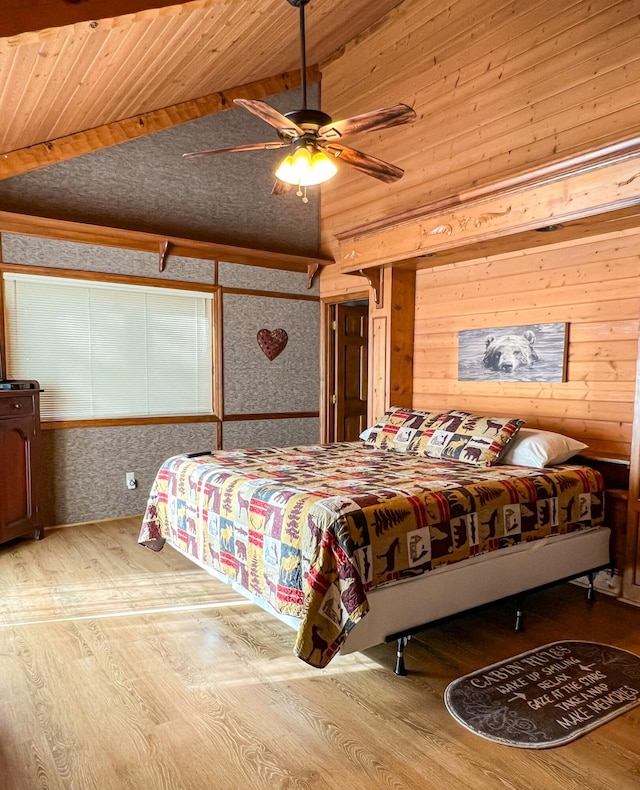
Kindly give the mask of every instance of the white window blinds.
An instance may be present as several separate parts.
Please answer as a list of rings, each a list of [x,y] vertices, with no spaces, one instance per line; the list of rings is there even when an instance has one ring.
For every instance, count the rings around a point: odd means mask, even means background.
[[[43,420],[63,420],[212,414],[212,293],[25,274],[5,273],[4,278],[8,377],[15,379],[37,379],[44,390],[41,402]]]

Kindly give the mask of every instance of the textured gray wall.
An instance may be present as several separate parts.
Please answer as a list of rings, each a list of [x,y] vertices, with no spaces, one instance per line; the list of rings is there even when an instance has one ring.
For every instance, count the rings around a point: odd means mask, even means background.
[[[47,430],[43,432],[47,511],[50,523],[67,524],[124,516],[143,512],[152,482],[163,460],[178,453],[216,449],[216,431],[214,423],[168,424]],[[225,311],[225,398],[235,412],[252,413],[295,411],[318,411],[318,302],[285,298],[232,294],[222,297]],[[212,262],[172,257],[164,274],[157,273],[157,256],[140,252],[2,233],[3,259],[9,263],[184,280],[214,284]],[[317,442],[319,429],[317,419],[270,420],[233,422],[225,425],[225,441],[229,447],[287,445]],[[306,275],[246,266],[222,263],[220,270],[229,286],[307,294]],[[259,348],[256,337],[258,329],[284,327],[291,337],[283,354],[270,363]],[[132,470],[138,478],[138,489],[127,491],[124,475]]]
[[[166,458],[185,452],[197,452],[215,449],[216,428],[214,423],[169,424],[48,430],[43,432],[46,482],[45,501],[55,524],[67,524],[112,518],[142,513],[145,508],[149,492],[158,469]],[[125,486],[125,474],[128,470],[134,472],[138,481],[138,488],[130,491]]]
[[[182,153],[278,139],[274,128],[242,108],[235,108],[65,162],[0,181],[0,209],[8,211],[145,231],[260,249],[316,255],[319,247],[319,203],[316,189],[309,189],[310,202],[306,205],[292,193],[280,196],[271,195],[275,165],[286,154],[285,150],[245,152],[193,160],[182,160]],[[267,98],[267,102],[281,112],[297,109],[302,105],[298,90]],[[315,106],[319,87],[312,83],[309,87],[309,106]]]
[[[224,449],[230,449],[250,447],[287,447],[314,444],[318,443],[319,437],[319,421],[317,417],[293,420],[261,420],[223,423],[222,445]]]
[[[158,270],[158,255],[145,252],[11,234],[2,233],[2,261],[8,263],[77,270],[87,270],[105,273],[154,278],[161,280],[178,280],[214,285],[214,266],[213,261],[174,256],[168,256],[166,269],[162,274]]]
[[[276,412],[319,411],[319,302],[230,294],[223,294],[224,414],[244,414]],[[283,352],[273,360],[269,360],[258,345],[257,334],[261,329],[273,330],[283,328],[288,334],[288,342]]]
[[[306,273],[291,272],[229,263],[219,262],[218,283],[222,286],[233,288],[244,288],[294,294],[319,295],[319,277],[315,278],[311,289],[307,289],[307,277]]]

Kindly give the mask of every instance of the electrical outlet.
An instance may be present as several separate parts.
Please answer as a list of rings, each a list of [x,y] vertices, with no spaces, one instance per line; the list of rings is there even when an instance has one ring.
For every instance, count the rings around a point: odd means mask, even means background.
[[[125,472],[126,486],[128,490],[133,490],[137,488],[137,481],[134,472]]]

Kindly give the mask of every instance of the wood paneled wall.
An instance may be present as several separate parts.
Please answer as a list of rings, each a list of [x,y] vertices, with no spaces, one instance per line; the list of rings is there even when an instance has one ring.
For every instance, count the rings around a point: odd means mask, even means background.
[[[453,408],[526,418],[528,426],[560,431],[588,443],[592,451],[630,458],[640,315],[640,230],[634,229],[578,243],[562,244],[417,272],[413,396],[415,408]],[[458,382],[457,377],[457,332],[462,330],[550,322],[569,322],[567,382],[557,383]]]
[[[411,125],[355,136],[350,145],[405,168],[405,176],[396,184],[386,185],[346,168],[323,188],[322,231],[324,253],[336,250],[335,234],[424,205],[579,152],[636,134],[640,107],[640,17],[636,0],[535,0],[525,3],[508,0],[404,0],[376,27],[347,46],[338,58],[322,66],[322,107],[336,119],[401,101],[414,105],[419,119]]]
[[[341,274],[338,265],[330,265],[322,267],[319,273],[319,279],[320,295],[323,300],[330,301],[335,298],[338,300],[342,297],[348,295],[353,295],[354,298],[361,298],[362,293],[368,291],[368,287],[366,279],[360,275],[348,274]]]

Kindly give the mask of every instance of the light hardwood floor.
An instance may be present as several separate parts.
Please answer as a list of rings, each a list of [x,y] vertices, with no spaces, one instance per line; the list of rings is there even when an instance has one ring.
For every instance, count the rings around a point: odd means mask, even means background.
[[[431,628],[411,642],[407,655],[408,678],[398,678],[392,672],[394,645],[384,645],[361,654],[336,658],[325,671],[312,669],[291,655],[293,632],[167,547],[157,555],[137,545],[138,518],[48,531],[42,542],[21,541],[0,546],[0,787],[4,790],[210,790],[311,790],[405,788],[568,790],[623,790],[640,787],[640,706],[567,745],[540,751],[512,748],[487,742],[459,726],[444,709],[443,692],[448,682],[462,674],[547,642],[568,638],[602,641],[640,654],[640,610],[602,596],[589,608],[582,589],[569,585],[532,595],[527,604],[527,631],[513,633],[511,607],[501,604]]]

